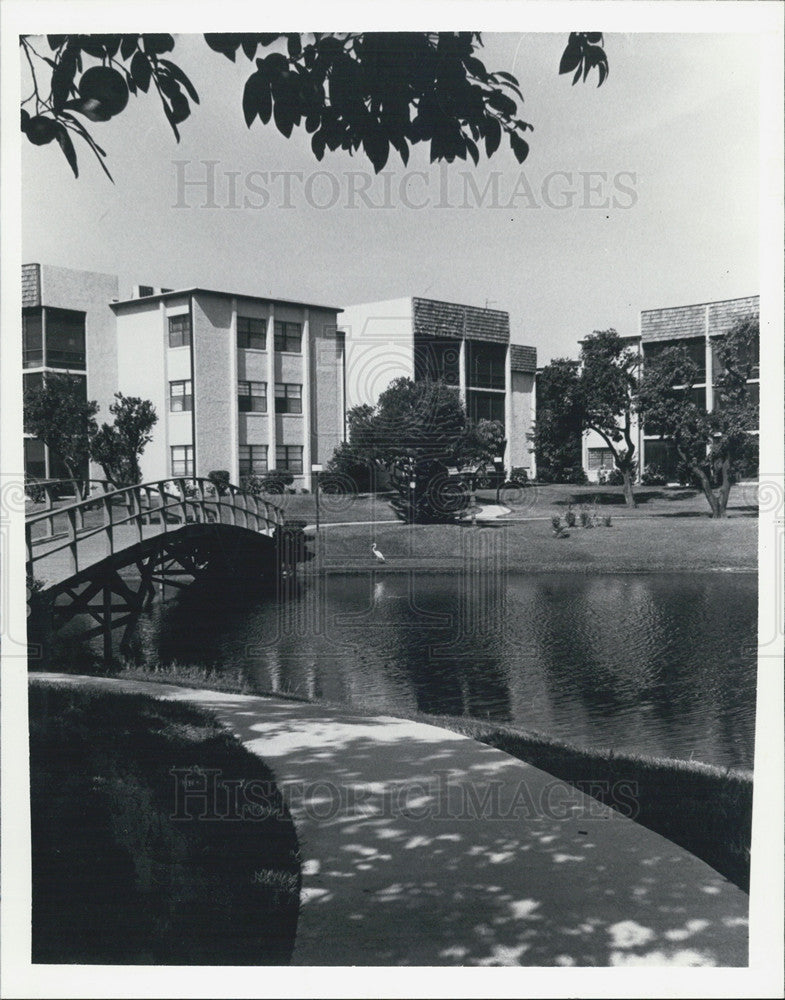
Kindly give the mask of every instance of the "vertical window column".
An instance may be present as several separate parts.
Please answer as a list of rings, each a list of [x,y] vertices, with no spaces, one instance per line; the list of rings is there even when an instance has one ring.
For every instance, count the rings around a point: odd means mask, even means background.
[[[267,326],[267,337],[266,342],[269,347],[267,351],[267,384],[274,395],[275,381],[275,357],[276,353],[274,349],[275,341],[275,310],[274,303],[270,302]],[[268,456],[272,459],[276,454],[276,417],[275,406],[273,403],[268,416]]]
[[[310,490],[312,474],[311,468],[312,460],[312,418],[311,395],[310,333],[309,310],[305,308],[302,333],[303,371],[302,402],[303,424],[303,472],[305,479],[305,487]]]
[[[711,412],[714,408],[713,389],[713,354],[710,336],[709,335],[709,308],[707,304],[705,307],[705,363],[706,373],[705,377],[706,389],[706,408],[707,412]]]

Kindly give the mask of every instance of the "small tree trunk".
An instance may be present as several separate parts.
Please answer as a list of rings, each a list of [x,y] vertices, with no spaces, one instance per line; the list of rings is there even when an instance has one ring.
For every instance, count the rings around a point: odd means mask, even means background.
[[[722,483],[719,496],[718,505],[718,511],[716,516],[725,518],[731,485],[730,464],[730,460],[726,457],[722,463]]]
[[[623,481],[623,490],[626,506],[636,509],[637,505],[633,492],[632,483],[632,476],[630,468],[622,469]]]
[[[718,498],[711,487],[710,480],[703,469],[699,468],[695,470],[701,484],[702,489],[711,509],[711,517],[716,518],[721,517]]]

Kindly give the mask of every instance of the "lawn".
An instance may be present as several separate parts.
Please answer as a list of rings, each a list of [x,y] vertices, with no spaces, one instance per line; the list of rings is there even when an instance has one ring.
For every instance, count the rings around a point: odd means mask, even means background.
[[[33,683],[29,693],[30,717],[32,856],[32,958],[35,963],[233,965],[275,965],[288,963],[294,944],[299,902],[300,877],[298,844],[293,824],[264,762],[244,749],[211,715],[190,706],[134,695],[105,693]],[[191,771],[195,766],[217,770],[222,778],[253,783],[255,812],[238,821],[219,820],[228,812],[228,795],[218,779],[215,799],[184,799],[171,768]]]
[[[433,525],[371,524],[325,527],[310,545],[317,558],[302,569],[308,573],[323,568],[330,570],[357,570],[376,565],[371,546],[374,540],[386,559],[383,571],[399,569],[450,570],[469,565],[503,565],[508,571],[632,572],[722,570],[755,571],[757,556],[757,519],[744,517],[715,520],[707,518],[618,518],[612,515],[611,525],[570,529],[567,537],[554,538],[549,518],[477,527],[457,524]]]

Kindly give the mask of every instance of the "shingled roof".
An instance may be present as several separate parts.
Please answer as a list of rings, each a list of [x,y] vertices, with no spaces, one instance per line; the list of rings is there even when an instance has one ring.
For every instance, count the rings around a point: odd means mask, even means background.
[[[486,309],[429,299],[414,297],[413,302],[414,328],[415,336],[419,335],[442,338],[464,338],[505,344],[509,342],[509,314],[503,311]]]
[[[530,346],[510,344],[510,365],[511,371],[517,372],[532,373],[536,373],[537,357],[536,348]]]

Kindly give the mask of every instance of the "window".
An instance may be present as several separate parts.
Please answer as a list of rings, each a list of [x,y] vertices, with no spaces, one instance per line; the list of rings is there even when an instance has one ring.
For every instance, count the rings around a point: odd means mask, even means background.
[[[24,470],[27,477],[38,479],[46,479],[46,467],[45,446],[39,439],[33,438],[24,438]]]
[[[24,310],[22,318],[23,326],[23,368],[43,367],[42,309],[38,308]]]
[[[588,448],[588,467],[589,471],[609,470],[614,468],[614,463],[613,454],[610,448]]]
[[[705,382],[706,374],[706,343],[704,338],[679,338],[671,340],[644,344],[644,362],[656,361],[663,352],[671,348],[677,348],[684,352],[689,360],[695,365],[697,370],[695,378],[696,383]]]
[[[171,472],[172,476],[194,476],[194,470],[193,445],[187,445],[185,446],[171,446]]]
[[[266,344],[266,321],[263,319],[259,319],[237,316],[237,347],[244,349],[265,350]]]
[[[274,346],[276,351],[280,352],[301,353],[302,337],[302,331],[301,324],[292,322],[275,321],[274,327],[275,337],[275,342]]]
[[[459,383],[459,369],[460,341],[456,339],[439,340],[434,338],[418,338],[415,343],[415,381],[427,379],[434,381],[440,380],[457,387]]]
[[[275,388],[275,413],[291,413],[298,414],[302,413],[302,386],[298,384],[288,384],[276,383]]]
[[[501,393],[489,393],[470,391],[467,394],[467,407],[470,418],[475,422],[482,419],[498,421],[504,425],[505,417],[505,395]]]
[[[245,476],[265,474],[268,470],[268,449],[267,445],[239,445],[239,474],[241,478]]]
[[[46,365],[53,368],[68,369],[86,369],[85,333],[85,313],[63,309],[45,308],[45,349]]]
[[[303,470],[303,446],[276,446],[276,468],[280,471],[286,471],[297,474],[302,474]]]
[[[505,373],[507,347],[504,345],[467,341],[467,382],[469,386],[487,389],[504,389],[506,380]]]
[[[186,314],[169,317],[169,347],[172,348],[191,345],[191,329],[190,316]]]
[[[170,412],[176,412],[191,411],[193,408],[192,385],[191,380],[170,381]]]
[[[267,388],[266,383],[255,381],[241,381],[238,382],[238,406],[239,412],[250,412],[267,413]]]

